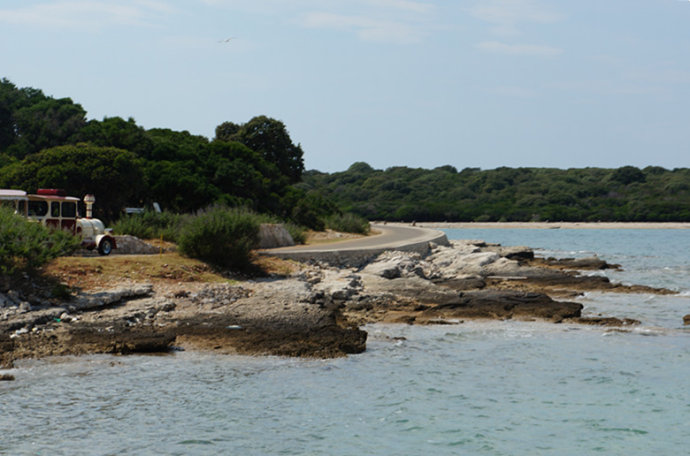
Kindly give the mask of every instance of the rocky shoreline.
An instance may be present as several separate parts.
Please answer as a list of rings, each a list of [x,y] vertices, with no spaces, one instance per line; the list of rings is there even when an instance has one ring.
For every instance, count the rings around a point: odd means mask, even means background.
[[[144,283],[131,279],[108,289],[84,290],[59,298],[41,287],[0,293],[0,367],[9,368],[17,359],[95,353],[147,353],[186,349],[211,350],[222,353],[314,357],[335,357],[364,352],[368,335],[360,328],[366,324],[380,322],[412,324],[459,324],[468,319],[514,319],[619,326],[640,324],[636,320],[605,316],[582,318],[582,304],[572,301],[584,290],[599,290],[616,292],[669,294],[670,290],[613,284],[604,276],[583,275],[578,271],[619,267],[596,258],[565,260],[536,258],[530,248],[489,245],[481,241],[453,241],[450,246],[430,244],[428,254],[388,251],[359,267],[345,267],[320,263],[290,263],[291,272],[260,279],[227,283],[201,283],[192,279],[175,282]]]

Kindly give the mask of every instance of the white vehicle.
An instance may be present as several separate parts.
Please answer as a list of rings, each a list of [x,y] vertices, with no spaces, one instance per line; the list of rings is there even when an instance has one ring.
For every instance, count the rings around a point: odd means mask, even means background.
[[[79,198],[67,196],[63,190],[55,189],[39,189],[36,194],[29,194],[20,190],[10,190],[0,189],[0,204],[14,208],[15,213],[36,221],[48,227],[57,228],[69,231],[73,234],[82,237],[82,247],[92,250],[96,247],[101,255],[109,255],[116,246],[115,238],[113,237],[110,229],[106,229],[101,220],[92,218],[92,207],[95,201],[94,195],[86,195],[84,199],[87,214],[85,218],[80,218],[78,211]]]

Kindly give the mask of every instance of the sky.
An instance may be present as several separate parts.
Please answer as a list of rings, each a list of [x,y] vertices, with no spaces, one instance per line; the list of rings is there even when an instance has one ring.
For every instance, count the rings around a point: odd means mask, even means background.
[[[363,161],[378,169],[399,166],[430,168],[447,165],[491,169],[502,166],[571,168],[637,166],[690,167],[690,0],[677,0],[178,0],[1,0],[0,5],[0,75],[20,87],[35,87],[56,98],[68,97],[83,106],[90,120],[116,116],[131,118],[145,128],[169,128],[213,138],[215,127],[226,120],[241,124],[260,114],[283,121],[294,142],[302,145],[306,168],[328,172],[345,171],[352,163]]]

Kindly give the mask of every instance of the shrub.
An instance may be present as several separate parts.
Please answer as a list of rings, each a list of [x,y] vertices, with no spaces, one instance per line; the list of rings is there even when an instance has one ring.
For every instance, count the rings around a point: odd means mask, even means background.
[[[80,240],[68,232],[58,230],[51,230],[38,223],[27,220],[15,214],[10,210],[0,207],[0,274],[8,276],[20,271],[32,271],[54,258],[71,253],[79,247]]]
[[[338,214],[332,215],[326,218],[326,227],[333,230],[338,231],[351,233],[368,234],[370,230],[370,224],[366,219],[351,213],[346,213],[344,214]]]
[[[297,224],[304,226],[317,231],[321,231],[325,228],[323,220],[319,216],[319,214],[307,205],[301,203],[293,208],[290,218]]]
[[[305,229],[298,225],[291,223],[286,223],[285,226],[286,229],[289,233],[296,244],[304,244],[306,241],[306,236]]]
[[[147,211],[140,214],[125,215],[118,220],[113,227],[114,232],[120,234],[128,234],[143,239],[157,239],[162,238],[167,241],[176,242],[181,228],[185,220],[185,216],[168,212],[161,212]]]
[[[248,266],[250,261],[250,251],[257,245],[260,220],[257,215],[245,210],[216,207],[203,212],[183,225],[178,237],[178,246],[182,254],[222,267],[243,269]]]

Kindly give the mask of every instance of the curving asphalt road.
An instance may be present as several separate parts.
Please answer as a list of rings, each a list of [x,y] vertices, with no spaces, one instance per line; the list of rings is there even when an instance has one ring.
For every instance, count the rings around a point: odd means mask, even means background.
[[[288,247],[262,250],[262,253],[287,258],[302,259],[311,258],[323,258],[331,255],[348,256],[358,256],[377,253],[386,250],[409,250],[428,249],[428,243],[447,244],[447,238],[443,232],[431,229],[399,225],[387,225],[373,224],[371,229],[380,233],[378,234],[361,238],[345,240],[326,244]]]

